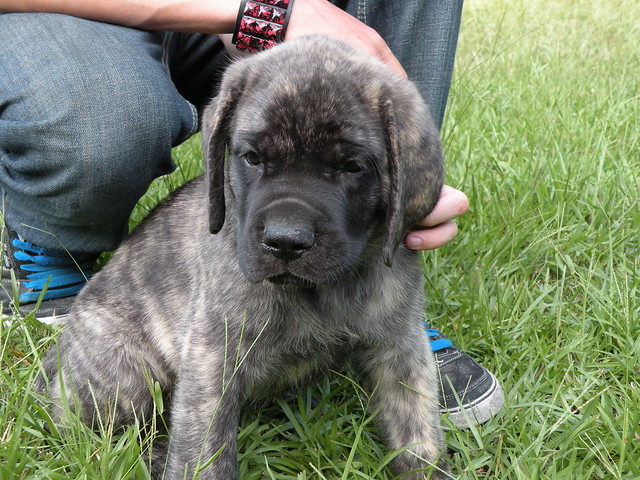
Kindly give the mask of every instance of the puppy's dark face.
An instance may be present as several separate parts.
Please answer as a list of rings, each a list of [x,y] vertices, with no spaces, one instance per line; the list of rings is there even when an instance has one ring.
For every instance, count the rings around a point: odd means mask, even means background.
[[[443,179],[443,165],[438,133],[418,92],[410,82],[394,74],[379,61],[340,42],[322,37],[308,37],[280,46],[246,61],[237,62],[227,69],[218,95],[203,113],[203,148],[208,167],[209,225],[212,233],[218,233],[226,220],[233,218],[236,225],[239,263],[248,280],[314,285],[338,280],[345,272],[358,272],[359,265],[375,256],[390,266],[407,229],[428,214],[437,203]]]
[[[371,245],[380,244],[384,211],[381,199],[382,180],[380,172],[385,160],[385,148],[382,124],[370,121],[378,115],[339,85],[327,85],[318,79],[303,86],[280,92],[273,92],[267,104],[256,94],[246,93],[236,111],[235,126],[230,138],[228,163],[229,189],[237,216],[237,235],[239,264],[246,278],[253,282],[268,280],[278,283],[319,284],[334,281],[347,271],[356,271]]]

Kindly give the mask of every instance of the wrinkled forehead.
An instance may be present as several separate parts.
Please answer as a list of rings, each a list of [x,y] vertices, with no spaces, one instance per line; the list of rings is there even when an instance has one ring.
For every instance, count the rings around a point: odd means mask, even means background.
[[[317,150],[337,142],[354,144],[377,152],[384,148],[382,126],[376,105],[368,99],[360,88],[322,77],[288,82],[283,85],[275,84],[263,85],[259,88],[246,90],[240,99],[234,120],[232,144],[243,142],[260,143],[264,149],[271,150],[276,149],[301,150],[306,149]]]

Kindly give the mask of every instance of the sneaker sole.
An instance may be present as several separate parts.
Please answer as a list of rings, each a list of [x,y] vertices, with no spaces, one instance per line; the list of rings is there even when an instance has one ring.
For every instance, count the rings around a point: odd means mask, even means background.
[[[68,315],[69,314],[63,314],[57,315],[53,314],[55,315],[40,317],[36,316],[36,320],[41,323],[49,325],[62,325],[65,321]]]
[[[43,308],[39,309],[35,316],[35,318],[38,322],[49,325],[60,325],[64,323],[68,316],[69,307],[61,308],[51,308],[47,306]],[[34,313],[30,305],[25,308],[24,306],[20,306],[17,313],[12,309],[8,311],[3,311],[1,315],[3,322],[9,322],[18,317],[23,318]]]
[[[34,318],[40,323],[48,325],[63,325],[65,322],[68,316],[67,314],[58,314],[60,315],[53,314],[55,315],[39,317],[37,316]],[[11,325],[16,320],[16,316],[12,315],[8,315],[3,313],[2,318],[3,325],[7,327]],[[29,313],[21,313],[19,318],[23,318]]]
[[[469,429],[473,426],[483,424],[498,413],[504,403],[504,394],[500,384],[492,373],[488,372],[491,378],[491,386],[483,396],[479,398],[474,402],[457,408],[447,409],[441,409],[440,413],[447,416],[449,422],[459,429]],[[444,428],[448,428],[445,423]]]

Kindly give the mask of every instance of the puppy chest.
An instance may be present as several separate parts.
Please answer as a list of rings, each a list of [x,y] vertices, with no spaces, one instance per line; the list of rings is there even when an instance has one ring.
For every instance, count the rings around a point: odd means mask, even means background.
[[[245,372],[247,376],[249,390],[260,396],[271,393],[275,393],[305,383],[316,376],[324,374],[344,364],[348,356],[348,348],[347,343],[342,336],[337,335],[329,339],[324,336],[317,338],[282,338],[278,341],[264,342],[269,344],[261,348],[256,344],[254,354],[249,354]]]

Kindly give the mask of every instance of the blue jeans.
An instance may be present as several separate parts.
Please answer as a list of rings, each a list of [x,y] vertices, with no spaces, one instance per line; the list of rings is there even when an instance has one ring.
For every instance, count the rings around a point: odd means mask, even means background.
[[[215,92],[217,82],[228,61],[222,44],[216,36],[143,31],[53,14],[0,14],[0,187],[6,224],[30,242],[45,247],[81,252],[113,250],[126,234],[130,211],[154,178],[172,171],[171,148],[189,138],[198,129],[198,113]],[[462,1],[391,1],[371,0],[345,1],[335,0],[337,4],[381,33],[431,106],[434,117],[439,124],[444,114],[455,53]]]

